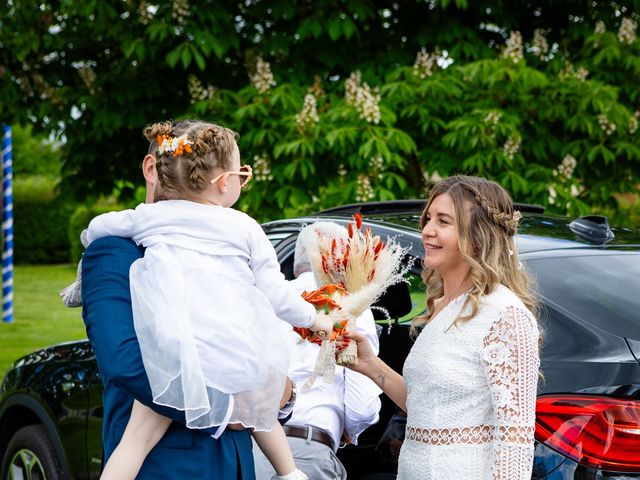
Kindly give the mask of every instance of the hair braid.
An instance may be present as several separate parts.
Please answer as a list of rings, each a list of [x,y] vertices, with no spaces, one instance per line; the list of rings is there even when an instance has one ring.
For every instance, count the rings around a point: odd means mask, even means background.
[[[193,147],[197,155],[203,157],[213,151],[215,151],[218,145],[220,130],[222,129],[213,126],[201,130],[197,132]]]
[[[146,126],[143,131],[145,138],[150,142],[149,153],[156,157],[156,169],[159,184],[155,195],[159,201],[167,197],[168,192],[175,192],[177,189],[176,179],[172,173],[172,167],[173,160],[168,153],[160,154],[158,150],[158,137],[165,136],[173,136],[174,123],[167,121],[164,122],[159,122]],[[164,195],[159,193],[164,191]]]
[[[188,186],[194,191],[198,192],[204,190],[208,184],[214,167],[207,157],[210,152],[203,148],[199,141],[201,135],[201,131],[197,132],[192,148],[193,152],[192,157],[188,163],[185,174]]]
[[[232,150],[232,141],[235,140],[235,134],[229,130],[215,125],[210,125],[205,128],[199,129],[196,134],[193,146],[195,157],[189,165],[188,176],[188,180],[190,187],[197,191],[204,189],[210,180],[215,165],[225,169],[229,167]]]
[[[496,225],[500,227],[510,236],[515,235],[517,227],[517,222],[514,218],[513,212],[509,213],[501,210],[479,192],[473,188],[475,202],[483,209],[488,216]]]
[[[164,135],[171,135],[173,124],[167,121],[165,122],[160,122],[145,126],[143,133],[146,139],[150,142],[152,147],[155,142],[157,151],[156,137]]]
[[[159,193],[161,190],[165,194],[157,196],[157,200],[173,198],[168,192],[176,192],[178,189],[177,179],[173,173],[171,164],[176,163],[168,155],[161,155],[156,158],[156,170],[160,189],[156,192]]]

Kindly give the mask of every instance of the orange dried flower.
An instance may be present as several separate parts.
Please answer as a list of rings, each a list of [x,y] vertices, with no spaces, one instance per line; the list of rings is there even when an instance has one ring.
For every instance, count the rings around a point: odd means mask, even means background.
[[[362,215],[359,213],[357,213],[353,215],[356,223],[356,227],[358,230],[361,229],[363,221]]]

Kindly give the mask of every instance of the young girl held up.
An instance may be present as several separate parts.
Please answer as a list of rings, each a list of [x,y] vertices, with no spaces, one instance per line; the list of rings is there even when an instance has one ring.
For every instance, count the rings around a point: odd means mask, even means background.
[[[252,174],[249,166],[241,166],[235,132],[223,127],[199,121],[160,122],[146,127],[144,133],[150,145],[148,154],[155,158],[156,182],[153,203],[141,204],[135,209],[101,215],[90,223],[86,236],[88,243],[105,236],[129,237],[146,248],[144,257],[133,264],[130,271],[131,291],[135,328],[155,403],[184,411],[188,428],[212,429],[218,437],[225,428],[240,425],[249,429],[278,474],[275,478],[306,479],[305,475],[296,469],[283,429],[277,421],[279,401],[283,394],[288,366],[287,349],[278,334],[277,322],[282,319],[296,326],[331,333],[332,322],[317,312],[284,280],[273,248],[258,223],[247,215],[232,208]],[[106,464],[101,480],[134,479],[148,453],[162,437],[171,421],[135,401],[130,419],[120,443]]]

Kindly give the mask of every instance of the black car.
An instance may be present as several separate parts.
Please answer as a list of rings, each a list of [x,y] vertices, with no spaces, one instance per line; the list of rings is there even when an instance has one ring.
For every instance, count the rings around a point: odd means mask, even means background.
[[[537,412],[534,479],[620,479],[640,478],[640,230],[610,228],[605,217],[594,216],[571,219],[544,215],[542,207],[517,205],[523,215],[517,239],[521,260],[535,277],[542,305],[540,321],[544,337]],[[3,380],[0,403],[0,479],[93,479],[99,476],[101,452],[102,384],[91,348],[86,340],[53,346],[18,359]],[[307,217],[266,223],[262,226],[276,249],[283,273],[291,279],[295,241],[302,226],[319,218],[345,224],[355,212],[363,213],[365,224],[382,237],[394,236],[416,260],[410,273],[409,284],[394,286],[378,302],[388,310],[393,320],[380,318],[380,356],[399,372],[413,342],[408,333],[410,320],[424,311],[425,292],[419,275],[423,248],[417,226],[424,201],[397,201],[346,205]],[[393,478],[398,447],[402,439],[402,416],[384,395],[380,421],[360,435],[359,445],[342,448],[338,454],[352,478],[382,478],[384,473]]]

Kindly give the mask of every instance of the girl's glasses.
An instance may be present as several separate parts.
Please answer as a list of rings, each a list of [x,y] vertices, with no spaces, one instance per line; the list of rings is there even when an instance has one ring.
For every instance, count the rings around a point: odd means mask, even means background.
[[[240,178],[241,183],[240,184],[241,189],[249,182],[253,175],[252,171],[252,167],[248,165],[241,166],[239,171],[228,171],[224,172],[216,177],[209,182],[214,183],[220,179],[226,176],[231,175],[237,175],[245,178]]]

